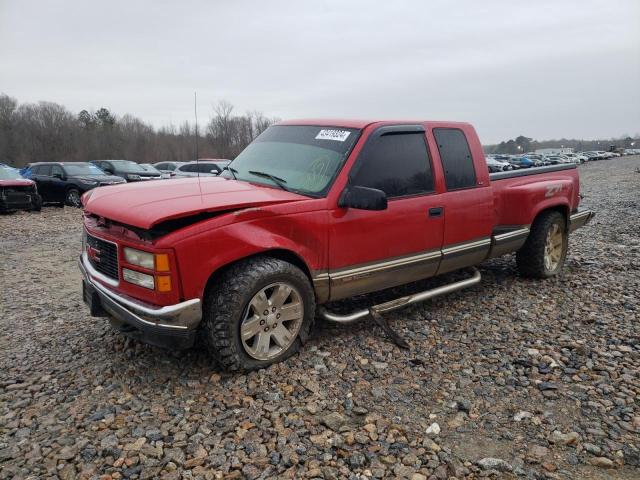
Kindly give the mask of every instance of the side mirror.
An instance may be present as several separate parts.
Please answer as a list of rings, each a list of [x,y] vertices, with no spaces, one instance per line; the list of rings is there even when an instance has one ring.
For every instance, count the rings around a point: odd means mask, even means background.
[[[346,188],[341,195],[338,204],[339,207],[378,211],[387,209],[387,199],[386,194],[382,190],[360,186],[352,186]]]

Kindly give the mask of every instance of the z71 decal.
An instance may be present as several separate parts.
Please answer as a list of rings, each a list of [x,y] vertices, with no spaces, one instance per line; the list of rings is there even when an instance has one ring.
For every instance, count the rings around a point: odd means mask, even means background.
[[[562,191],[562,185],[560,184],[552,184],[554,185],[549,185],[546,187],[546,191],[545,196],[547,198],[552,197],[558,193]]]

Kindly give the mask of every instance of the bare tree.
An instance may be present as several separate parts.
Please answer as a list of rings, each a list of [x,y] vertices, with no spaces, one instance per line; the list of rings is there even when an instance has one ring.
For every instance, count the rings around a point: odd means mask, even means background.
[[[85,109],[75,114],[60,105],[49,102],[19,104],[17,100],[0,93],[0,161],[20,166],[30,162],[48,160],[87,161],[97,159],[129,159],[144,163],[164,161],[187,161],[195,158],[196,133],[194,126],[187,121],[178,127],[170,125],[157,129],[130,114],[119,116],[104,107],[94,111]],[[199,155],[203,158],[233,158],[239,153],[256,137],[275,121],[254,110],[236,117],[232,103],[223,100],[216,104],[206,127],[206,138],[199,141]]]

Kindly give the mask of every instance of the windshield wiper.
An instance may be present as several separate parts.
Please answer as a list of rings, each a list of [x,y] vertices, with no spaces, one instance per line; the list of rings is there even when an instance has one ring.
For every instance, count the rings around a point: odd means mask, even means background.
[[[277,185],[282,189],[286,191],[290,191],[286,186],[286,180],[271,174],[263,172],[257,171],[249,171],[250,174],[261,177],[270,179],[273,182]]]
[[[225,170],[231,171],[230,172],[232,175],[234,180],[237,180],[237,177],[238,171],[232,167],[228,166],[226,166],[223,168],[223,172]]]

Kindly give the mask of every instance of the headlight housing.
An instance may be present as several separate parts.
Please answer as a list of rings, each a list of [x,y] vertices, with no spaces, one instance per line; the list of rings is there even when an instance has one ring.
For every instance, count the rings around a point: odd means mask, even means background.
[[[95,180],[85,179],[79,179],[79,182],[85,185],[95,186],[98,185],[99,182]]]
[[[124,250],[125,261],[130,264],[138,266],[152,270],[155,266],[155,259],[152,253],[142,251],[128,247],[125,247]]]

